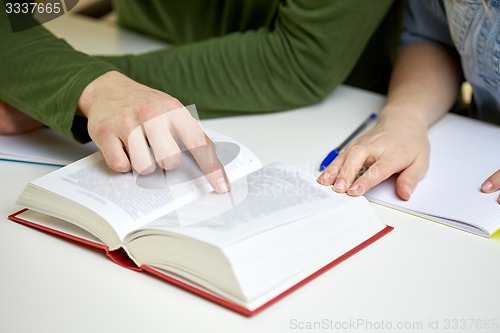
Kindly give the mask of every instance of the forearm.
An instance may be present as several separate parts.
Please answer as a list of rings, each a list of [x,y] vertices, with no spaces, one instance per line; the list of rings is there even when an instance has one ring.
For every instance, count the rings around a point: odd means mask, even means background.
[[[417,125],[427,127],[449,111],[457,99],[460,85],[463,79],[460,65],[457,60],[441,47],[431,44],[416,43],[408,46],[402,50],[399,56],[392,76],[386,105],[380,113],[379,121],[394,122],[412,122]]]
[[[391,1],[379,1],[369,8],[352,1],[323,1],[295,0],[281,3],[275,26],[232,33],[203,41],[139,56],[131,56],[123,58],[106,58],[134,79],[140,82],[173,95],[186,104],[196,104],[201,116],[210,116],[219,112],[229,114],[283,110],[318,102],[344,81],[356,63],[370,37],[390,6]]]
[[[350,144],[332,163],[320,177],[318,181],[324,185],[332,185],[335,191],[352,195],[362,195],[369,189],[394,174],[399,173],[396,183],[397,194],[404,200],[408,200],[416,186],[427,170],[429,161],[429,145],[427,137],[427,127],[446,112],[454,104],[461,80],[461,72],[454,58],[441,48],[428,44],[412,44],[402,50],[392,76],[386,105],[380,112],[378,123],[373,129]],[[368,172],[356,179],[360,166],[369,166]]]
[[[74,50],[64,41],[55,37],[41,26],[18,32],[11,32],[7,16],[4,12],[0,12],[0,43],[2,47],[0,54],[0,62],[2,66],[2,72],[0,76],[0,99],[16,109],[70,137],[82,140],[86,140],[86,127],[82,126],[77,130],[73,126],[78,101],[82,91],[93,80],[104,73],[113,69],[112,65]]]

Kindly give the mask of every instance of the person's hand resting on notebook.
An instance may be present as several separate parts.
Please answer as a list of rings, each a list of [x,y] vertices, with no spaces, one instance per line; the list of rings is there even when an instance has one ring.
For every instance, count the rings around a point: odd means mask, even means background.
[[[24,133],[32,131],[39,128],[42,128],[44,125],[28,116],[4,102],[0,100],[0,135],[11,135]]]
[[[229,192],[229,184],[222,165],[217,158],[213,144],[203,131],[198,122],[178,100],[163,92],[148,87],[138,83],[118,72],[108,72],[90,83],[83,91],[78,104],[79,112],[88,119],[88,132],[95,144],[99,147],[109,167],[113,170],[120,172],[128,172],[132,168],[140,174],[148,174],[154,171],[157,164],[166,170],[170,170],[178,166],[181,161],[180,149],[178,143],[182,144],[190,151],[215,191],[219,193]]]
[[[348,147],[344,153],[340,154],[318,179],[320,183],[333,186],[335,190],[353,195],[363,194],[370,188],[393,173],[401,172],[397,180],[396,189],[399,196],[404,199],[408,199],[414,186],[425,170],[429,154],[422,135],[426,132],[425,128],[433,123],[452,108],[459,96],[463,82],[467,81],[473,92],[472,107],[480,119],[500,124],[500,89],[494,78],[500,74],[498,63],[491,61],[496,51],[497,44],[488,42],[499,36],[500,24],[490,18],[499,14],[498,5],[500,1],[496,0],[488,2],[484,1],[484,6],[477,6],[473,9],[468,4],[452,1],[444,3],[440,0],[444,15],[435,15],[435,8],[427,1],[409,0],[407,4],[400,50],[391,78],[386,105],[381,112],[379,124],[369,133]],[[452,30],[442,28],[456,26],[456,19],[466,10],[473,12],[475,19],[460,26],[471,32],[466,36],[456,37]],[[500,190],[500,170],[479,185],[483,192],[491,193]],[[364,165],[371,165],[367,173],[354,182],[357,171]],[[474,37],[479,35],[484,35],[480,40]]]
[[[396,190],[401,199],[408,200],[417,184],[428,169],[429,159],[429,143],[427,137],[427,123],[408,117],[401,118],[395,117],[389,117],[385,118],[382,116],[374,128],[350,144],[324,171],[317,180],[321,185],[333,185],[333,190],[339,193],[346,193],[353,196],[362,195],[371,188],[394,174],[399,173],[396,183]],[[356,179],[356,177],[363,166],[370,167],[363,175]]]
[[[355,196],[362,195],[371,188],[394,174],[399,173],[396,183],[396,191],[403,200],[408,200],[420,179],[424,176],[428,168],[430,151],[427,135],[427,128],[448,111],[456,99],[461,80],[461,74],[458,63],[447,51],[433,45],[418,44],[406,47],[401,52],[392,75],[386,104],[380,113],[375,127],[350,145],[337,157],[319,178],[318,182],[325,185],[333,185],[333,190]],[[362,166],[370,166],[362,176],[354,180]]]
[[[482,184],[481,189],[484,193],[492,193],[496,191],[500,190],[500,169],[492,175]],[[500,205],[500,193],[497,201]]]

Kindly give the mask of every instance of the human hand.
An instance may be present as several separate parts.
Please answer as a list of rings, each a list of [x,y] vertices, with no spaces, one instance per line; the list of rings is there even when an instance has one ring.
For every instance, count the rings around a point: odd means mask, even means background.
[[[402,117],[380,118],[374,128],[347,146],[323,172],[318,179],[319,183],[325,185],[333,185],[333,190],[340,193],[346,193],[353,196],[363,195],[371,188],[394,174],[399,173],[396,183],[396,190],[399,196],[405,200],[409,199],[418,182],[424,175],[428,168],[429,161],[430,147],[427,135],[427,124]],[[363,166],[369,167],[363,175],[356,179],[356,177]]]
[[[28,116],[4,102],[0,100],[0,135],[11,135],[24,133],[32,131],[39,128],[42,128],[44,125]]]
[[[492,193],[499,190],[500,188],[500,169],[492,175],[482,184],[481,188],[482,192],[487,193]],[[497,201],[500,205],[500,194]]]
[[[198,122],[178,100],[163,92],[148,87],[138,83],[118,72],[108,72],[95,80],[84,89],[79,102],[79,111],[88,118],[88,131],[90,136],[102,152],[107,164],[112,170],[120,172],[128,172],[132,168],[140,174],[148,174],[154,171],[157,163],[165,170],[175,169],[181,162],[181,150],[178,143],[183,144],[191,153],[209,182],[216,192],[220,193],[229,192],[229,184],[222,165],[217,158],[213,144],[203,131]]]

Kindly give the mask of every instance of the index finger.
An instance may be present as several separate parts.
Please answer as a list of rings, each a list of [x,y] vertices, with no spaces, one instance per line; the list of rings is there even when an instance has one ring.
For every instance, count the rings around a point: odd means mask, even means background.
[[[339,173],[344,163],[346,156],[346,152],[342,150],[337,156],[330,165],[328,165],[318,178],[318,180],[317,180],[320,184],[328,186],[333,184],[336,180]]]
[[[208,136],[203,132],[206,144],[204,145],[192,148],[188,148],[208,181],[217,193],[227,193],[230,189],[230,184],[223,166],[219,160],[216,153],[215,146]]]
[[[169,111],[178,113],[172,117],[171,122],[172,128],[176,135],[184,145],[190,152],[210,184],[217,193],[225,193],[229,191],[230,185],[226,173],[222,164],[217,157],[215,147],[213,143],[204,132],[199,124],[191,115],[187,109],[181,108],[180,110]]]

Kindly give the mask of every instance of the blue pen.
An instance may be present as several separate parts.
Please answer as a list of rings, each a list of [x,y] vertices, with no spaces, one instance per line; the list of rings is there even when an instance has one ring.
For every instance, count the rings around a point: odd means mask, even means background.
[[[377,114],[376,113],[372,113],[355,131],[336,148],[329,153],[321,163],[320,166],[319,171],[323,171],[338,155],[341,150],[354,138],[366,127],[369,123],[377,118]]]

